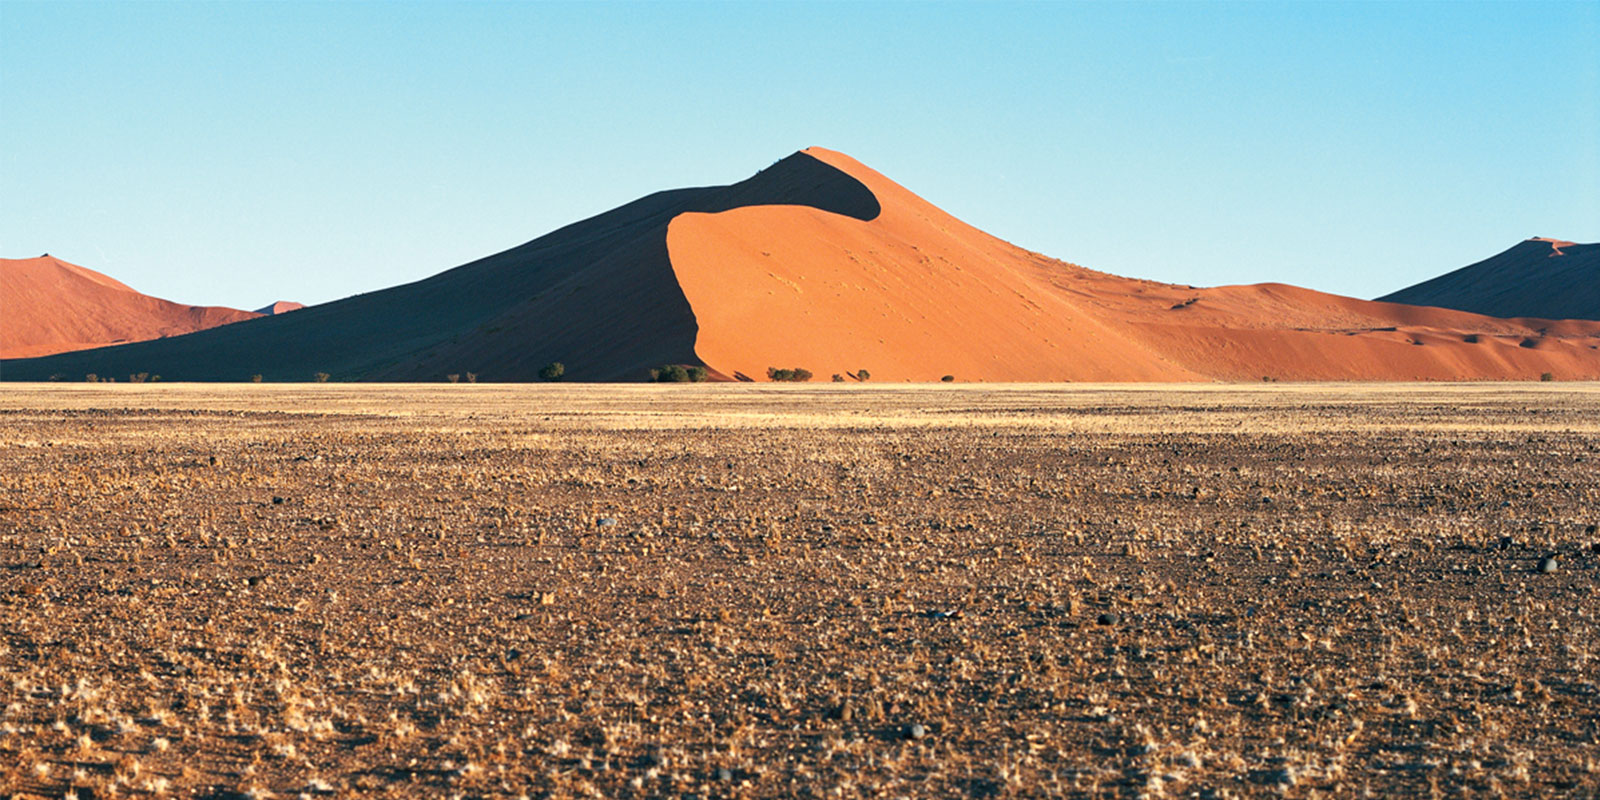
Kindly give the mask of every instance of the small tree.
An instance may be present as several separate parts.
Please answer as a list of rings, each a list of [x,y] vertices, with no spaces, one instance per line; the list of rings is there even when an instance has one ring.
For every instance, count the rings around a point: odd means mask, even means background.
[[[1553,373],[1549,372],[1545,372],[1540,375],[1540,381],[1545,382],[1550,382],[1554,380]]]
[[[869,380],[871,376],[869,371],[865,369],[859,369],[856,373],[856,377],[858,381],[865,382]]]
[[[448,381],[453,384],[459,382],[460,378],[460,373],[452,373],[445,375]]]
[[[690,366],[686,369],[687,376],[690,382],[702,382],[706,380],[708,374],[707,369],[703,366],[696,365]]]
[[[327,383],[331,377],[329,373],[323,372],[319,372],[315,374],[314,378],[317,383]]]
[[[687,382],[691,380],[688,370],[683,365],[669,364],[651,371],[652,379],[657,382]]]
[[[263,382],[263,375],[259,374],[253,374],[250,380],[254,383],[259,383]]]
[[[784,382],[803,382],[808,381],[813,377],[813,373],[806,369],[797,367],[790,369],[784,369],[769,367],[767,371],[768,378],[773,381]]]
[[[85,375],[85,381],[91,383],[100,382],[97,374],[93,373],[89,373]]]
[[[538,374],[541,379],[547,381],[558,381],[562,379],[565,373],[565,368],[563,363],[559,362],[552,362],[541,369]]]
[[[466,372],[466,378],[468,383],[477,383],[478,374],[474,372]]]
[[[832,382],[839,383],[845,382],[845,378],[843,374],[835,373],[831,375]]]

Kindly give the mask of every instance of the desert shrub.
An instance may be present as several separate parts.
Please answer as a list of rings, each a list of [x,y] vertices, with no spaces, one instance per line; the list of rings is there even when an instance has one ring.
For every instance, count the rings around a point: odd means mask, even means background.
[[[460,378],[460,373],[452,373],[446,375],[447,381],[453,384],[459,382]]]
[[[263,382],[263,375],[259,374],[255,374],[251,376],[251,382],[255,383],[259,383]]]
[[[690,382],[688,370],[681,365],[669,364],[650,371],[653,382]]]
[[[466,378],[468,383],[476,383],[478,378],[478,374],[474,372],[466,372]]]
[[[329,373],[323,372],[319,372],[315,374],[314,378],[317,383],[327,383],[331,377]]]
[[[149,381],[153,383],[154,382],[160,382],[161,378],[160,374],[150,376]]]
[[[955,378],[953,375],[948,375],[948,374],[941,377],[941,382],[954,382]]]
[[[697,365],[687,367],[686,372],[690,382],[702,382],[706,380],[708,374],[706,368],[702,366]]]
[[[1545,372],[1540,375],[1540,381],[1545,382],[1550,382],[1554,380],[1553,373],[1549,372]]]
[[[148,373],[142,372],[138,373],[133,373],[129,375],[129,383],[144,383],[148,378]]]
[[[48,380],[54,382],[59,382],[65,380],[65,375],[61,373],[55,373],[50,376]]]
[[[85,375],[85,382],[95,383],[100,381],[96,373],[89,373]]]
[[[1463,341],[1466,343],[1472,343],[1477,344],[1480,340],[1479,334],[1469,334],[1463,337]]]
[[[540,369],[538,374],[541,379],[547,381],[557,381],[561,380],[565,373],[565,368],[563,363],[559,362],[553,362]]]
[[[790,369],[784,369],[769,367],[767,371],[768,378],[773,381],[786,382],[803,382],[808,381],[813,377],[813,373],[806,369],[797,367]]]
[[[845,377],[841,374],[835,373],[831,376],[832,382],[839,383],[845,382]]]
[[[859,369],[855,374],[856,379],[863,382],[868,381],[871,376],[868,370],[864,369]]]

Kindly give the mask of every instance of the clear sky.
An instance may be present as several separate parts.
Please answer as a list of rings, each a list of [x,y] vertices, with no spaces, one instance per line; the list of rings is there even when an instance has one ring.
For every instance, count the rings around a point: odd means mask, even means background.
[[[845,151],[972,224],[1025,247],[1108,272],[1200,285],[1279,281],[1368,298],[1489,256],[1531,235],[1600,241],[1600,3],[1029,3],[652,3],[34,3],[0,0],[0,256],[27,257],[47,251],[171,300],[252,308],[279,299],[319,302],[422,278],[661,189],[734,182],[810,144]]]

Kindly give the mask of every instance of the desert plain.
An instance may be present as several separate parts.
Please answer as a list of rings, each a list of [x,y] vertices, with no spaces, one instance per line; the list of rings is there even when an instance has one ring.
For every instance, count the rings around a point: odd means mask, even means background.
[[[1600,641],[1594,590],[1600,571],[1600,385],[1552,382],[1476,384],[1048,385],[12,385],[0,390],[0,794],[18,797],[1135,797],[1594,796],[1600,792]]]

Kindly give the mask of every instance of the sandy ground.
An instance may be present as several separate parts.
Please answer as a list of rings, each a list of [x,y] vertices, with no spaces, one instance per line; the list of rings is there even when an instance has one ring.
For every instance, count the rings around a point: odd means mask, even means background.
[[[16,796],[817,796],[1593,796],[1600,788],[1595,582],[1600,573],[1600,385],[1551,383],[1454,385],[950,386],[33,385],[0,387],[0,793]]]

